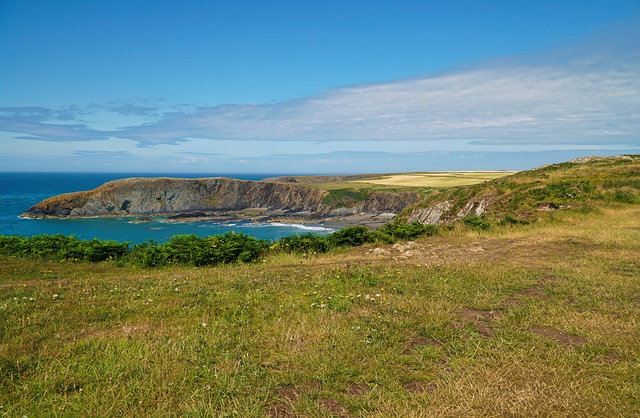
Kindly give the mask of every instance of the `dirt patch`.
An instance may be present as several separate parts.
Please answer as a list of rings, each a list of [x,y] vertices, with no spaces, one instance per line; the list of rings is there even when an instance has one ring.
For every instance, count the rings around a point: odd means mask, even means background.
[[[288,406],[281,403],[277,403],[279,404],[272,405],[267,412],[268,416],[272,418],[298,418],[298,416],[289,410]]]
[[[275,392],[278,401],[269,407],[267,414],[273,418],[292,418],[299,416],[292,412],[291,404],[295,403],[301,395],[308,392],[320,389],[320,384],[316,382],[309,382],[298,388],[289,386],[278,388]]]
[[[407,391],[414,393],[424,393],[433,392],[436,388],[436,383],[426,383],[418,381],[412,381],[405,384],[404,387]]]
[[[586,338],[570,334],[564,332],[551,327],[533,326],[535,327],[530,327],[530,331],[534,333],[548,338],[554,340],[560,344],[566,347],[577,347],[582,345],[587,342]]]
[[[360,396],[366,393],[369,389],[369,387],[363,384],[350,384],[347,388],[345,393],[351,396]]]
[[[333,399],[329,398],[323,398],[319,403],[321,407],[325,409],[331,413],[336,415],[339,417],[347,417],[349,416],[346,410],[340,403]]]
[[[438,347],[442,346],[442,343],[433,339],[428,338],[421,336],[419,336],[412,339],[409,343],[407,347],[402,353],[405,354],[409,354],[419,348],[427,346]]]
[[[284,387],[276,390],[276,393],[278,397],[289,402],[296,402],[299,396],[299,392],[298,389],[291,387]]]
[[[502,306],[507,307],[514,307],[523,306],[524,302],[519,298],[522,296],[536,299],[545,300],[550,300],[550,297],[543,292],[542,287],[546,284],[553,282],[557,280],[557,278],[553,276],[545,276],[538,281],[535,285],[514,293],[514,297],[510,297],[503,301]]]
[[[484,311],[464,308],[459,311],[459,316],[463,321],[473,323],[477,328],[481,336],[488,337],[492,337],[494,333],[491,325],[497,320],[503,316],[503,313],[499,311]]]
[[[598,356],[594,358],[594,362],[601,364],[615,364],[619,362],[621,360],[619,354],[615,352],[611,352],[604,355]]]

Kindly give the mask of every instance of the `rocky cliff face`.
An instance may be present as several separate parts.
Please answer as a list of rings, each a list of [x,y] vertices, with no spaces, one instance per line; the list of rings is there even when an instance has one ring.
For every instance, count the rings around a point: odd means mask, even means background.
[[[444,201],[425,207],[416,207],[411,210],[406,218],[408,222],[416,222],[426,224],[438,225],[444,223],[448,223],[470,216],[481,216],[485,214],[488,208],[493,202],[493,196],[481,196],[470,200],[466,203],[462,209],[451,212],[455,205],[450,201]]]
[[[271,210],[308,211],[312,212],[323,211],[321,202],[326,192],[321,190],[294,185],[257,182],[220,178],[193,179],[159,178],[149,179],[133,178],[109,182],[91,191],[73,193],[56,196],[45,200],[30,208],[23,216],[34,218],[51,217],[75,217],[117,215],[135,215],[174,214],[198,211],[227,211],[260,208]]]
[[[338,215],[332,205],[323,203],[323,198],[327,195],[327,191],[298,184],[245,181],[225,178],[184,179],[170,178],[132,178],[109,182],[91,191],[71,193],[48,198],[29,209],[23,216],[33,218],[58,217],[76,217],[121,215],[171,215],[198,212],[212,212],[237,211],[253,208],[274,211],[283,211],[295,213],[306,212],[312,215]],[[418,196],[400,197],[396,194],[381,192],[372,194],[369,199],[352,208],[357,213],[380,213],[391,212],[395,213],[418,200]]]

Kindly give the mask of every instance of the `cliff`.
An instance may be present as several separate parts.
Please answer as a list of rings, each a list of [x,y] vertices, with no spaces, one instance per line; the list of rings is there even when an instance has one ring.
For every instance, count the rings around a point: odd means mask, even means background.
[[[378,214],[388,212],[395,213],[420,200],[417,193],[398,193],[378,191],[369,194],[361,200],[345,201],[333,201],[328,191],[299,184],[249,181],[221,178],[182,179],[176,178],[131,178],[109,182],[93,190],[59,195],[44,200],[30,208],[22,216],[30,218],[142,215],[177,215],[197,212],[203,216],[218,212],[240,211],[247,209],[257,209],[290,213],[306,213],[310,215],[333,216],[362,213]]]

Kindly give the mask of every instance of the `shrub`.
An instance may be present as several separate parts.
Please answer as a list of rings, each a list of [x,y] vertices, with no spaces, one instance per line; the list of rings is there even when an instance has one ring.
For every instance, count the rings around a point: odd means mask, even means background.
[[[128,242],[122,242],[122,243],[112,240],[104,240],[94,239],[91,241],[82,241],[83,253],[83,259],[91,262],[95,262],[119,259],[128,253],[130,249]]]
[[[340,230],[333,233],[328,236],[329,241],[332,245],[337,247],[342,246],[359,246],[369,242],[375,242],[375,237],[374,233],[364,226],[352,226]]]
[[[115,241],[103,240],[95,239],[91,241],[78,240],[75,235],[67,236],[61,234],[51,235],[44,235],[30,237],[20,237],[14,236],[8,237],[0,236],[0,249],[4,254],[25,257],[46,258],[60,260],[84,260],[93,262],[119,258],[126,254],[129,250],[129,243],[119,243]]]
[[[490,223],[484,219],[480,217],[467,217],[462,219],[462,221],[464,224],[473,228],[485,230],[490,228]]]
[[[314,252],[319,253],[324,253],[328,251],[330,247],[329,239],[326,237],[310,233],[300,234],[281,238],[276,247],[286,252],[305,253],[309,254]]]
[[[437,234],[437,227],[429,224],[423,224],[416,222],[411,223],[393,222],[385,225],[375,231],[375,236],[379,239],[386,243],[393,243],[400,240],[407,240],[416,238],[424,235],[431,236]]]
[[[150,241],[135,245],[129,255],[127,260],[129,263],[143,267],[156,267],[163,266],[168,264],[170,255],[163,246]]]

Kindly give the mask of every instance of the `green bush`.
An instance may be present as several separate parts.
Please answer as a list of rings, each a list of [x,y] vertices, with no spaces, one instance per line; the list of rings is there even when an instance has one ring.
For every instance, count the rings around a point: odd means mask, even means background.
[[[131,264],[137,265],[143,267],[156,267],[168,265],[170,255],[161,244],[157,244],[151,241],[135,245],[129,254],[126,261]]]
[[[393,222],[385,225],[375,231],[375,236],[382,241],[390,244],[402,240],[414,239],[424,235],[431,236],[437,234],[437,227],[429,224],[423,224],[416,222],[411,223]]]
[[[222,235],[217,235],[206,237],[200,237],[196,235],[177,235],[165,244],[143,243],[135,246],[130,255],[130,262],[146,267],[156,267],[173,263],[197,266],[214,265],[223,263],[242,262],[251,262],[260,257],[267,250],[267,242],[239,233],[237,234],[232,232]]]
[[[0,250],[3,254],[25,257],[43,258],[61,260],[83,260],[94,262],[120,258],[129,252],[129,243],[121,243],[109,240],[101,240],[95,239],[91,241],[78,240],[75,235],[67,236],[61,234],[51,235],[46,234],[32,237],[4,236],[0,237]]]
[[[276,247],[286,252],[294,253],[304,253],[308,254],[315,253],[326,253],[330,248],[329,238],[311,233],[307,233],[305,234],[300,234],[281,238]]]
[[[130,249],[128,241],[122,243],[112,240],[101,240],[95,239],[91,241],[83,241],[82,247],[84,248],[83,255],[83,259],[92,262],[96,262],[108,260],[114,260],[119,259],[128,253]]]
[[[358,246],[375,241],[375,234],[367,228],[363,226],[352,226],[340,230],[333,233],[328,236],[329,241],[332,245],[337,247],[346,246]]]
[[[490,228],[490,223],[484,219],[480,217],[467,217],[462,219],[462,222],[466,225],[473,228],[484,230],[486,230]]]
[[[269,246],[269,242],[238,233],[200,237],[194,234],[175,236],[163,244],[152,241],[137,244],[131,247],[130,243],[95,239],[88,241],[78,240],[75,236],[55,235],[43,235],[32,237],[0,236],[0,254],[11,256],[45,258],[49,259],[97,262],[109,260],[116,260],[123,264],[129,264],[145,267],[158,267],[174,264],[202,266],[226,263],[255,261],[269,250],[303,254],[324,253],[332,248],[358,246],[380,240],[390,243],[400,240],[413,239],[422,235],[433,235],[437,231],[434,226],[415,223],[390,223],[374,232],[363,226],[352,226],[337,231],[327,236],[322,236],[309,233],[285,237]]]

